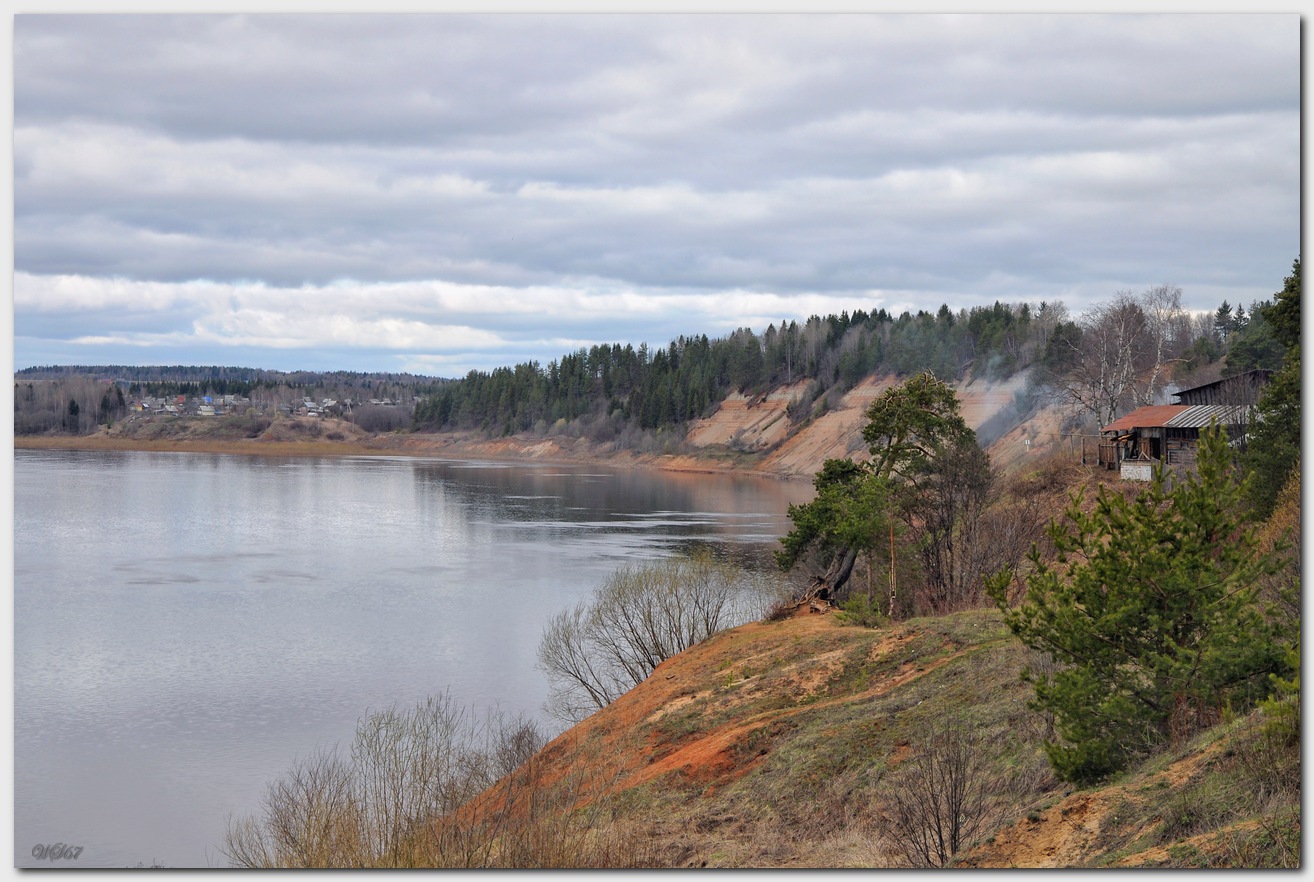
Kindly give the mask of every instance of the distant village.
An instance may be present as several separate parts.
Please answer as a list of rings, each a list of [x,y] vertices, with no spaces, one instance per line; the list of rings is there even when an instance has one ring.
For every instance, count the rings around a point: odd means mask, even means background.
[[[157,397],[143,396],[128,403],[129,413],[136,414],[189,416],[209,417],[230,414],[246,414],[251,411],[260,416],[278,414],[283,416],[328,417],[350,419],[354,409],[364,406],[413,408],[420,400],[420,396],[413,396],[408,400],[388,398],[371,398],[363,400],[325,398],[317,400],[306,396],[296,403],[282,403],[252,402],[250,398],[240,395],[229,394],[218,396],[188,396],[184,395]]]
[[[186,418],[234,417],[272,420],[282,417],[335,418],[350,420],[368,431],[389,431],[410,426],[417,403],[445,381],[408,375],[297,372],[293,374],[239,368],[191,367],[74,366],[25,369],[15,373],[15,434],[88,434],[115,422]]]

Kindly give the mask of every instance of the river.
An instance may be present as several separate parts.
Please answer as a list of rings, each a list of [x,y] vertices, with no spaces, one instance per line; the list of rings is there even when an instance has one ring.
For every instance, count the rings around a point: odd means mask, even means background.
[[[17,450],[14,473],[15,854],[17,866],[118,867],[157,863],[173,867],[225,866],[220,850],[227,817],[256,812],[265,786],[318,747],[349,743],[357,719],[372,708],[411,704],[446,689],[461,704],[541,717],[548,684],[534,666],[538,635],[549,616],[582,599],[616,566],[708,545],[749,565],[765,566],[766,551],[788,528],[786,506],[812,496],[808,484],[729,475],[679,474],[598,467],[379,457],[303,459],[160,453]]]

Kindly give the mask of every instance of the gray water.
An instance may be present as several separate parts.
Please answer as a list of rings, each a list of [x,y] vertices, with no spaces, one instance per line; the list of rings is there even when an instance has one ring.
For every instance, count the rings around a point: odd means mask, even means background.
[[[273,459],[194,454],[21,451],[15,453],[14,676],[15,694],[15,853],[17,866],[118,867],[157,863],[176,867],[219,866],[226,818],[254,813],[267,783],[320,746],[349,743],[357,719],[372,708],[411,704],[446,689],[461,704],[541,717],[548,684],[533,665],[541,628],[549,616],[583,598],[615,567],[704,545],[751,564],[789,527],[785,508],[812,495],[808,485],[729,476],[667,474],[602,468],[387,458]],[[37,860],[34,848],[61,844],[82,847],[77,859]]]

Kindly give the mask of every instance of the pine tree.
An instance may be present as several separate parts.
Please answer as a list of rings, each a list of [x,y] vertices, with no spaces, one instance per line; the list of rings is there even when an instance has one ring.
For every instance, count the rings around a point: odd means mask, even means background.
[[[1278,494],[1292,469],[1299,467],[1301,426],[1300,331],[1301,296],[1300,261],[1297,257],[1281,291],[1263,313],[1277,342],[1286,347],[1283,365],[1261,396],[1258,407],[1259,416],[1243,462],[1253,474],[1251,500],[1260,516],[1265,516],[1273,510]]]
[[[1052,764],[1062,778],[1080,783],[1099,780],[1123,767],[1129,760],[1213,718],[1224,707],[1244,708],[1272,690],[1268,674],[1284,672],[1284,650],[1277,627],[1257,597],[1256,578],[1274,569],[1273,558],[1261,552],[1243,502],[1246,487],[1234,481],[1225,431],[1210,429],[1201,438],[1197,473],[1183,477],[1171,490],[1162,470],[1133,501],[1101,486],[1093,512],[1084,513],[1078,493],[1061,521],[1048,527],[1058,556],[1050,565],[1033,548],[1024,601],[1014,610],[1007,603],[1012,574],[1004,571],[988,580],[988,588],[1013,632],[1030,648],[1049,653],[1060,665],[1056,674],[1034,676],[1035,708],[1053,713],[1060,740],[1045,745]]]

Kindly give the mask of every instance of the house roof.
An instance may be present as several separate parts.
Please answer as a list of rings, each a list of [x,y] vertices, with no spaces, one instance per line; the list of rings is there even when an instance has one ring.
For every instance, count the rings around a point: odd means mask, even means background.
[[[1251,408],[1247,405],[1196,405],[1187,408],[1184,412],[1172,418],[1165,425],[1171,428],[1205,428],[1212,422],[1225,426],[1247,422]]]
[[[1105,432],[1125,431],[1136,428],[1157,427],[1166,425],[1169,420],[1185,411],[1189,410],[1190,406],[1180,405],[1156,405],[1138,408],[1106,426],[1100,431]]]
[[[1222,425],[1236,424],[1245,421],[1250,408],[1244,405],[1155,405],[1136,409],[1103,428],[1102,432],[1124,432],[1139,428],[1167,427],[1174,428],[1205,428],[1213,420]]]
[[[1180,397],[1196,391],[1207,389],[1211,387],[1219,387],[1244,383],[1255,385],[1267,382],[1276,371],[1269,369],[1252,369],[1252,370],[1222,378],[1216,381],[1184,389],[1171,393],[1176,397]]]

